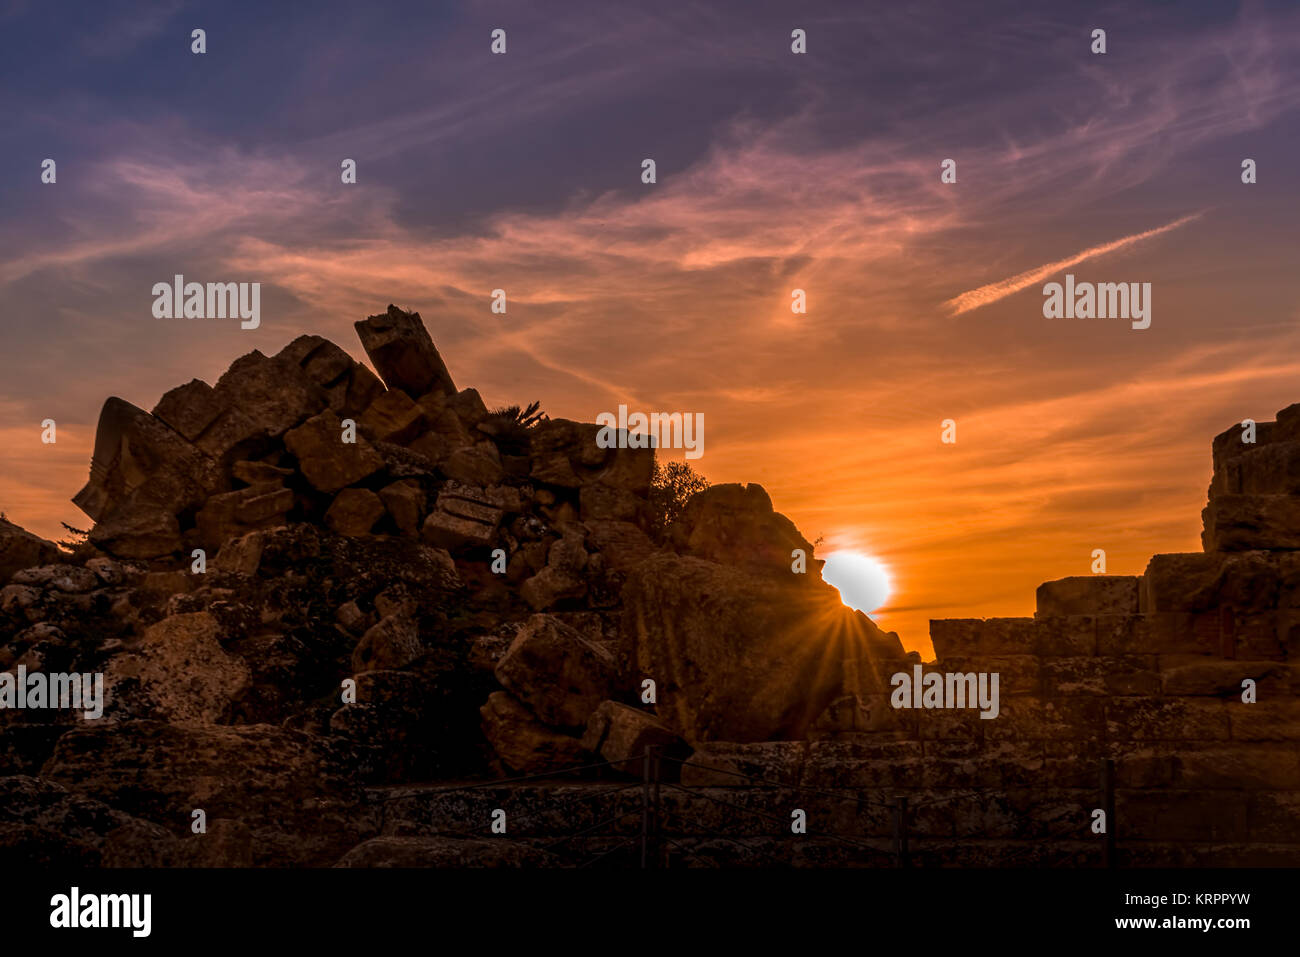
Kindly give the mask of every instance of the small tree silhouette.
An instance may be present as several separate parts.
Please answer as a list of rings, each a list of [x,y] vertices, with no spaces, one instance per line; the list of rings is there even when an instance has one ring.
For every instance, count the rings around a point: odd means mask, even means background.
[[[86,544],[88,540],[88,530],[78,529],[63,522],[61,522],[62,527],[70,534],[70,538],[62,539],[56,543],[62,550],[73,553]]]
[[[499,446],[508,454],[518,455],[527,453],[530,441],[529,431],[542,423],[549,420],[549,416],[540,410],[540,401],[534,401],[524,408],[514,404],[489,411],[487,418],[491,423]]]
[[[651,537],[661,544],[665,539],[669,528],[679,517],[688,500],[694,495],[708,487],[710,483],[704,476],[694,471],[687,463],[674,461],[663,464],[655,460],[649,496]]]

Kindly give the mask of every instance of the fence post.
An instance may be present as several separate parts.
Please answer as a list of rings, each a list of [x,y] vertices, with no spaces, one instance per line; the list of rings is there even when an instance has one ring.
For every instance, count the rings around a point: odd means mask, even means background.
[[[666,866],[666,861],[662,861],[662,850],[664,846],[660,835],[662,827],[661,803],[662,760],[658,747],[651,746],[653,754],[653,766],[652,819],[651,835],[656,867]]]
[[[908,800],[906,796],[901,796],[894,810],[894,828],[896,867],[905,868],[909,867],[908,853],[907,812]]]
[[[1102,760],[1100,770],[1100,786],[1102,798],[1102,806],[1105,816],[1106,826],[1105,839],[1103,847],[1103,868],[1115,868],[1117,864],[1116,846],[1117,842],[1115,810],[1114,760],[1108,758]]]

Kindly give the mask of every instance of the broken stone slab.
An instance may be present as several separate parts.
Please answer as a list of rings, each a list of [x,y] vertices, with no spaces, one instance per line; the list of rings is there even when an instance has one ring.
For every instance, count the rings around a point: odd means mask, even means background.
[[[171,510],[148,501],[148,491],[137,488],[127,500],[116,507],[89,531],[88,541],[103,551],[121,558],[150,559],[172,554],[182,547],[183,541],[178,520]]]
[[[320,336],[306,334],[298,337],[272,358],[290,361],[299,366],[310,380],[327,391],[341,383],[346,384],[346,380],[358,363],[336,344]]]
[[[584,573],[588,560],[583,537],[580,526],[569,525],[566,529],[566,534],[550,545],[546,567],[522,584],[520,594],[537,612],[551,607],[561,600],[582,598],[587,592],[587,581]]]
[[[195,442],[223,411],[225,406],[206,382],[194,379],[185,384],[174,388],[163,395],[151,413],[191,442]]]
[[[520,774],[534,774],[565,769],[580,765],[585,754],[579,739],[548,727],[536,719],[526,706],[506,692],[500,691],[491,694],[480,710],[483,733],[506,768]]]
[[[415,538],[419,536],[421,519],[425,506],[425,492],[417,480],[405,478],[391,484],[380,490],[379,497],[387,511],[392,517],[400,532],[406,537]]]
[[[598,755],[606,761],[614,762],[616,770],[639,776],[643,774],[644,756],[648,747],[655,749],[660,756],[684,760],[690,750],[685,742],[654,715],[644,710],[610,700],[601,703],[590,716],[582,740],[583,748]],[[676,778],[679,765],[666,761],[660,767],[670,779]]]
[[[335,532],[342,535],[358,536],[369,534],[379,520],[385,513],[385,507],[379,495],[367,489],[357,488],[346,488],[338,493],[325,514],[325,523]]]
[[[488,411],[478,391],[472,388],[467,388],[447,398],[447,408],[455,413],[467,430],[472,430],[487,417]]]
[[[263,435],[274,439],[327,407],[328,400],[323,390],[311,380],[297,363],[284,358],[266,356],[255,350],[235,360],[213,387],[214,395],[226,406],[239,409]]]
[[[579,423],[565,419],[552,419],[538,425],[531,433],[531,463],[530,476],[538,482],[564,488],[580,488],[584,482],[575,469],[572,460],[583,447],[583,433]]]
[[[474,486],[491,486],[501,481],[505,475],[498,450],[492,442],[484,441],[471,446],[462,447],[451,452],[438,466],[443,475],[456,482]]]
[[[93,519],[99,521],[138,492],[130,507],[150,505],[174,514],[201,504],[208,494],[220,487],[221,480],[213,462],[180,434],[162,421],[120,398],[110,397],[104,404],[98,422],[89,480],[72,501]]]
[[[598,705],[609,697],[616,678],[616,665],[613,655],[605,646],[589,640],[581,633],[550,615],[533,615],[522,627],[495,669],[497,680],[546,724],[558,727],[582,728]]]
[[[0,583],[7,581],[15,572],[33,566],[41,565],[57,561],[61,553],[57,545],[34,534],[19,526],[0,517]]]
[[[453,396],[457,391],[448,371],[418,313],[404,311],[390,304],[386,312],[355,323],[355,328],[362,344],[380,376],[389,389],[399,389],[413,398],[418,398],[435,389]]]
[[[218,571],[249,576],[255,575],[260,566],[263,550],[270,535],[283,526],[273,526],[266,529],[260,529],[226,541],[222,544],[211,566]]]
[[[383,467],[383,459],[363,436],[357,434],[355,443],[343,443],[342,423],[333,412],[325,411],[311,418],[285,435],[285,445],[298,461],[299,469],[316,490],[332,494],[347,486],[355,484]]]
[[[433,511],[426,519],[420,535],[425,542],[450,550],[488,546],[495,537],[503,512],[484,494],[483,490],[465,486],[455,486],[440,492]]]
[[[425,429],[427,422],[422,408],[407,394],[399,390],[385,391],[377,397],[357,421],[359,429],[370,439],[404,444],[420,435]]]
[[[1105,614],[1137,614],[1139,609],[1139,587],[1142,579],[1137,576],[1072,576],[1042,583],[1036,591],[1036,617],[1041,618]]]
[[[226,462],[245,453],[259,451],[259,447],[325,406],[327,400],[323,390],[309,379],[297,363],[281,354],[272,358],[255,351],[236,360],[213,388],[197,378],[164,394],[153,412],[214,460]]]
[[[295,497],[293,492],[277,483],[263,483],[210,497],[194,517],[201,541],[207,548],[216,549],[230,539],[239,537],[252,530],[284,524],[284,517],[294,506]]]

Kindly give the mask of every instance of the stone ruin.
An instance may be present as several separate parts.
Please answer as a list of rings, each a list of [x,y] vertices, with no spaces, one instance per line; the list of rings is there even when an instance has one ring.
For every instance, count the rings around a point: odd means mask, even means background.
[[[355,325],[376,374],[325,338],[302,335],[272,357],[255,351],[236,360],[214,386],[196,379],[165,394],[150,413],[111,397],[102,410],[88,484],[73,499],[96,523],[74,553],[0,522],[0,669],[104,674],[104,718],[87,721],[61,710],[0,710],[0,861],[108,866],[553,865],[532,843],[584,825],[549,808],[557,789],[510,779],[608,763],[563,785],[590,793],[593,820],[626,800],[647,744],[658,749],[680,824],[674,842],[696,861],[751,866],[882,865],[897,845],[902,797],[912,862],[924,865],[1130,865],[1300,864],[1300,672],[1290,664],[1300,640],[1300,405],[1283,411],[1247,445],[1236,428],[1216,438],[1203,553],[1154,556],[1142,577],[1069,578],[1041,585],[1034,618],[932,621],[936,661],[926,664],[822,583],[812,547],[758,485],[718,485],[696,494],[666,530],[656,524],[651,489],[654,450],[598,447],[596,425],[550,418],[532,426],[488,409],[474,389],[458,389],[418,315],[392,307]],[[890,678],[919,666],[926,672],[997,672],[1001,699],[995,720],[971,710],[893,708]],[[802,807],[810,820],[807,838],[783,839],[731,809],[738,800],[777,818]],[[494,807],[528,810],[509,844],[486,837]],[[1095,810],[1106,810],[1109,836],[1094,833]],[[206,833],[191,832],[194,810],[205,812]],[[467,780],[481,787],[451,794],[444,785]],[[806,575],[791,570],[798,549],[808,557]]]

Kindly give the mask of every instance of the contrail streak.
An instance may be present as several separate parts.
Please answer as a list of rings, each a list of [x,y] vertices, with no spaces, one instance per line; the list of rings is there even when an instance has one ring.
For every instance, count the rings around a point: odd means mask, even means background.
[[[1040,266],[1008,278],[963,293],[942,304],[955,316],[990,304],[1037,283],[1064,269],[1085,261],[1132,245],[1175,229],[1200,217],[1204,213],[1198,212],[1180,218],[1165,225],[1086,249],[1067,258]]]

